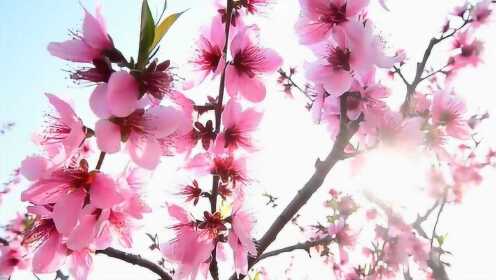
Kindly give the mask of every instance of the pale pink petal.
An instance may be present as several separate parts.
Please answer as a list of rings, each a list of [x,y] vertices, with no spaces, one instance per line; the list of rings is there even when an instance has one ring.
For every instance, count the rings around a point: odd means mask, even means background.
[[[239,122],[241,111],[241,107],[240,103],[233,98],[234,99],[230,99],[224,107],[224,109],[222,115],[222,124],[226,127],[230,127]]]
[[[246,110],[242,113],[240,118],[238,124],[241,130],[246,131],[254,131],[258,126],[263,116],[263,113],[255,110],[256,109],[251,108]]]
[[[277,70],[282,64],[283,60],[282,58],[275,50],[266,48],[260,50],[260,55],[264,58],[261,62],[256,65],[256,70],[260,72],[273,72]]]
[[[48,45],[48,50],[51,55],[58,57],[62,59],[74,62],[84,62],[89,63],[91,62],[100,55],[99,51],[91,47],[84,42],[78,39],[75,39],[62,42],[53,42]]]
[[[234,260],[235,272],[238,274],[246,275],[248,270],[248,252],[243,248],[242,244],[238,241],[238,237],[232,232],[231,232],[228,237],[228,242],[231,247],[233,251],[234,256]]]
[[[138,107],[138,103],[139,91],[138,84],[133,76],[125,71],[120,71],[112,74],[110,78],[108,83],[107,96],[107,100],[109,107],[110,112],[115,116],[120,117],[125,117],[129,115]]]
[[[51,104],[55,109],[63,122],[67,124],[71,124],[70,123],[78,120],[77,116],[70,105],[66,102],[58,97],[54,95],[49,93],[45,93]]]
[[[101,118],[102,119],[108,118],[112,115],[109,109],[109,105],[107,102],[107,84],[103,83],[98,85],[97,85],[90,97],[90,107],[97,117]]]
[[[77,251],[73,251],[69,259],[69,271],[72,277],[76,280],[84,280],[88,279],[88,276],[92,268],[93,259],[90,251],[86,249],[86,250]]]
[[[157,140],[149,137],[143,137],[132,133],[127,143],[127,148],[130,156],[134,163],[138,165],[143,168],[151,170],[155,168],[159,164],[160,160],[161,152],[161,147]]]
[[[48,273],[55,272],[64,262],[67,254],[67,250],[62,243],[61,237],[57,232],[52,232],[47,240],[39,247],[34,255],[32,262],[32,267],[33,273]]]
[[[240,93],[243,97],[249,101],[256,103],[260,102],[264,100],[266,95],[266,89],[264,84],[256,77],[250,78],[247,76],[243,75],[238,78],[238,82],[242,85],[239,89]]]
[[[87,44],[96,49],[109,49],[113,46],[107,34],[106,30],[105,25],[101,16],[99,6],[96,11],[97,17],[92,16],[85,8],[85,15],[83,23],[83,34],[84,40]]]
[[[352,1],[347,1],[346,12],[347,16],[351,17],[356,15],[365,8],[369,4],[369,0],[350,0]]]
[[[156,138],[162,138],[167,136],[174,132],[178,127],[180,123],[181,113],[176,109],[172,107],[158,106],[154,106],[146,111],[145,115],[146,125]]]
[[[86,215],[80,215],[79,223],[71,233],[69,236],[66,244],[69,249],[76,251],[86,248],[93,242],[96,236],[96,216],[90,214]]]
[[[215,17],[214,17],[211,24],[210,33],[210,41],[217,46],[218,46],[222,49],[223,49],[225,42],[225,25],[222,21],[222,17],[223,16],[219,15]]]
[[[105,152],[110,153],[114,153],[119,151],[120,149],[121,136],[120,127],[108,120],[104,119],[98,121],[95,126],[95,134],[97,142],[99,149]]]
[[[72,231],[76,224],[78,220],[79,215],[81,211],[86,197],[86,193],[81,189],[80,189],[66,195],[59,200],[54,206],[53,211],[53,220],[57,229],[61,234],[66,235]]]
[[[226,68],[225,79],[227,93],[232,97],[238,96],[237,95],[240,87],[239,82],[239,75],[236,70],[234,66],[230,65],[229,64]]]
[[[30,156],[26,158],[21,162],[20,172],[25,178],[31,181],[33,181],[41,178],[46,172],[49,166],[49,164],[48,160],[41,156]]]
[[[183,208],[178,205],[174,204],[167,204],[167,208],[168,212],[169,215],[174,218],[181,224],[186,224],[190,222],[191,222],[191,218],[188,212]]]
[[[338,96],[349,90],[351,86],[353,79],[350,73],[346,71],[333,71],[329,77],[331,77],[327,80],[323,81],[323,85],[325,89],[329,94],[333,94]]]
[[[299,36],[299,42],[306,45],[313,44],[326,39],[329,35],[329,32],[331,29],[329,24],[314,21],[306,17],[302,17],[298,19],[295,25],[296,32]]]
[[[90,203],[97,208],[103,209],[110,208],[119,203],[123,201],[123,197],[119,192],[118,186],[112,178],[102,173],[96,173],[93,182],[90,187]]]
[[[28,201],[37,204],[42,204],[55,203],[61,196],[65,194],[67,190],[67,186],[59,182],[48,180],[41,179],[30,186],[29,188],[22,192],[21,197],[21,201]]]

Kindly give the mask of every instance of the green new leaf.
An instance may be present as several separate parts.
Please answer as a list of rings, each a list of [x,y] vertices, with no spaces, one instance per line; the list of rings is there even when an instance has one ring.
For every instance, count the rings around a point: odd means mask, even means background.
[[[158,44],[170,28],[181,15],[187,11],[188,10],[186,10],[179,13],[177,13],[170,15],[166,18],[155,28],[154,39],[148,51],[152,51]]]
[[[139,47],[138,62],[138,68],[143,68],[147,64],[150,47],[154,41],[155,31],[155,25],[151,11],[149,6],[147,0],[143,0],[141,15],[140,41]]]

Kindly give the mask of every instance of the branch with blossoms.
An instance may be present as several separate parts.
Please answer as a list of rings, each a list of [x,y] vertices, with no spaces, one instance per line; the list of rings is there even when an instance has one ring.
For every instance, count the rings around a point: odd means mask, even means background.
[[[34,274],[55,273],[57,278],[66,259],[70,275],[79,280],[88,279],[94,254],[103,254],[147,269],[163,279],[194,279],[209,276],[216,280],[233,272],[231,279],[241,279],[265,259],[300,250],[319,255],[325,265],[330,265],[337,279],[383,279],[401,275],[410,279],[410,263],[425,278],[448,279],[444,261],[443,237],[437,234],[441,215],[446,206],[460,203],[468,189],[481,183],[483,169],[494,165],[496,154],[492,149],[483,159],[475,155],[480,143],[474,137],[476,127],[487,115],[467,117],[465,103],[452,91],[451,82],[462,69],[480,64],[483,43],[475,37],[479,28],[487,22],[492,11],[488,0],[457,7],[439,36],[431,38],[410,82],[402,69],[406,56],[402,50],[389,54],[368,13],[368,1],[350,0],[300,0],[301,13],[295,27],[301,44],[313,52],[314,60],[305,64],[306,87],[300,87],[293,79],[297,69],[281,70],[283,59],[276,51],[261,44],[259,27],[253,23],[269,4],[269,0],[229,0],[218,2],[210,20],[202,30],[189,63],[193,68],[184,79],[177,79],[173,60],[157,58],[160,42],[183,12],[172,14],[162,19],[165,9],[156,21],[147,2],[142,1],[138,53],[134,57],[124,55],[107,31],[99,6],[93,15],[85,9],[82,30],[67,41],[50,43],[47,50],[54,56],[81,65],[69,74],[73,81],[95,86],[87,101],[98,120],[92,125],[78,115],[72,105],[53,94],[45,94],[54,111],[46,115],[45,127],[34,137],[40,153],[26,157],[15,177],[21,175],[30,182],[20,199],[28,204],[26,215],[20,215],[9,223],[0,242],[0,275],[9,277],[17,270],[30,269]],[[311,101],[309,109],[315,123],[326,126],[330,136],[328,156],[316,161],[312,175],[259,239],[255,235],[256,217],[252,214],[246,196],[254,180],[248,173],[249,160],[259,148],[253,136],[263,118],[260,108],[267,95],[266,76],[278,72],[286,93],[295,87]],[[332,189],[325,204],[325,219],[309,226],[298,225],[305,238],[297,244],[266,252],[303,207],[324,184],[327,176],[339,161],[358,160],[370,150],[386,147],[423,152],[435,163],[429,171],[428,195],[436,202],[425,214],[410,223],[379,199],[372,199],[383,211],[364,208],[350,195]],[[189,180],[175,194],[185,201],[179,203],[167,202],[168,226],[173,238],[161,244],[153,234],[151,250],[160,251],[163,258],[160,264],[114,247],[119,246],[130,249],[144,215],[152,211],[143,194],[149,174],[141,174],[146,170],[153,171],[171,155],[185,158],[176,176]],[[380,71],[396,73],[408,88],[403,106],[397,110],[386,103],[392,91],[378,79]],[[445,41],[453,43],[446,64],[437,69],[428,65],[435,46]],[[117,154],[130,160],[118,175],[110,173],[105,162]],[[209,80],[219,84],[216,96],[189,94]],[[436,220],[430,237],[422,226],[437,210]],[[364,244],[358,244],[359,235],[367,230],[374,232]],[[362,260],[350,259],[358,251],[362,251]],[[355,219],[365,219],[363,226],[352,224]],[[454,29],[451,21],[462,21]],[[165,264],[173,266],[171,272],[166,271]],[[465,143],[475,141],[475,148]]]

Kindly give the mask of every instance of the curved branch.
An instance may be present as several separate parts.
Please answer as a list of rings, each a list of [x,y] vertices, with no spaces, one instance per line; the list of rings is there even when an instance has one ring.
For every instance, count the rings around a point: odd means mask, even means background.
[[[433,48],[444,40],[453,36],[459,31],[469,24],[473,20],[469,19],[464,19],[464,23],[460,26],[452,30],[450,33],[441,35],[439,38],[435,37],[431,38],[427,47],[424,52],[422,60],[419,62],[417,64],[415,75],[413,81],[409,83],[403,76],[403,79],[407,88],[407,93],[404,101],[401,107],[403,112],[407,112],[411,99],[414,94],[417,87],[425,78],[421,78],[424,72],[429,58],[430,58]]]
[[[162,280],[172,280],[173,278],[161,267],[157,264],[142,257],[140,255],[128,253],[110,247],[104,250],[97,250],[95,254],[103,254],[113,258],[119,259],[123,261],[127,262],[131,264],[140,266],[149,270],[160,276]]]
[[[358,125],[362,118],[360,118],[355,121],[350,122],[346,116],[346,102],[347,92],[340,97],[340,127],[338,135],[331,151],[324,161],[317,160],[314,173],[304,186],[300,189],[296,195],[275,220],[267,231],[257,243],[258,252],[258,256],[249,260],[249,269],[258,262],[259,258],[267,248],[276,238],[279,233],[292,218],[306,203],[311,197],[322,185],[327,175],[337,162],[344,158],[344,150],[352,136],[358,131]],[[235,273],[229,279],[238,279]]]
[[[326,236],[326,237],[319,239],[314,240],[296,244],[294,245],[275,250],[265,253],[260,256],[259,256],[257,261],[259,261],[266,258],[289,252],[296,250],[304,250],[308,252],[310,248],[321,245],[326,245],[330,243],[335,240],[335,239],[330,236]]]

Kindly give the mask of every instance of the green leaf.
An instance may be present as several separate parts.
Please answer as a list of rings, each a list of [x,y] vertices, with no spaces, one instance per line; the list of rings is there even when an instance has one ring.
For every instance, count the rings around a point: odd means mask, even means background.
[[[181,15],[187,11],[188,10],[184,10],[184,11],[170,15],[166,18],[155,28],[154,39],[148,51],[152,51],[158,44],[170,28]]]
[[[150,48],[154,40],[155,29],[155,25],[151,11],[149,6],[147,0],[143,0],[142,8],[141,13],[141,19],[140,38],[138,60],[138,68],[143,68],[147,64],[148,60],[148,56]]]

